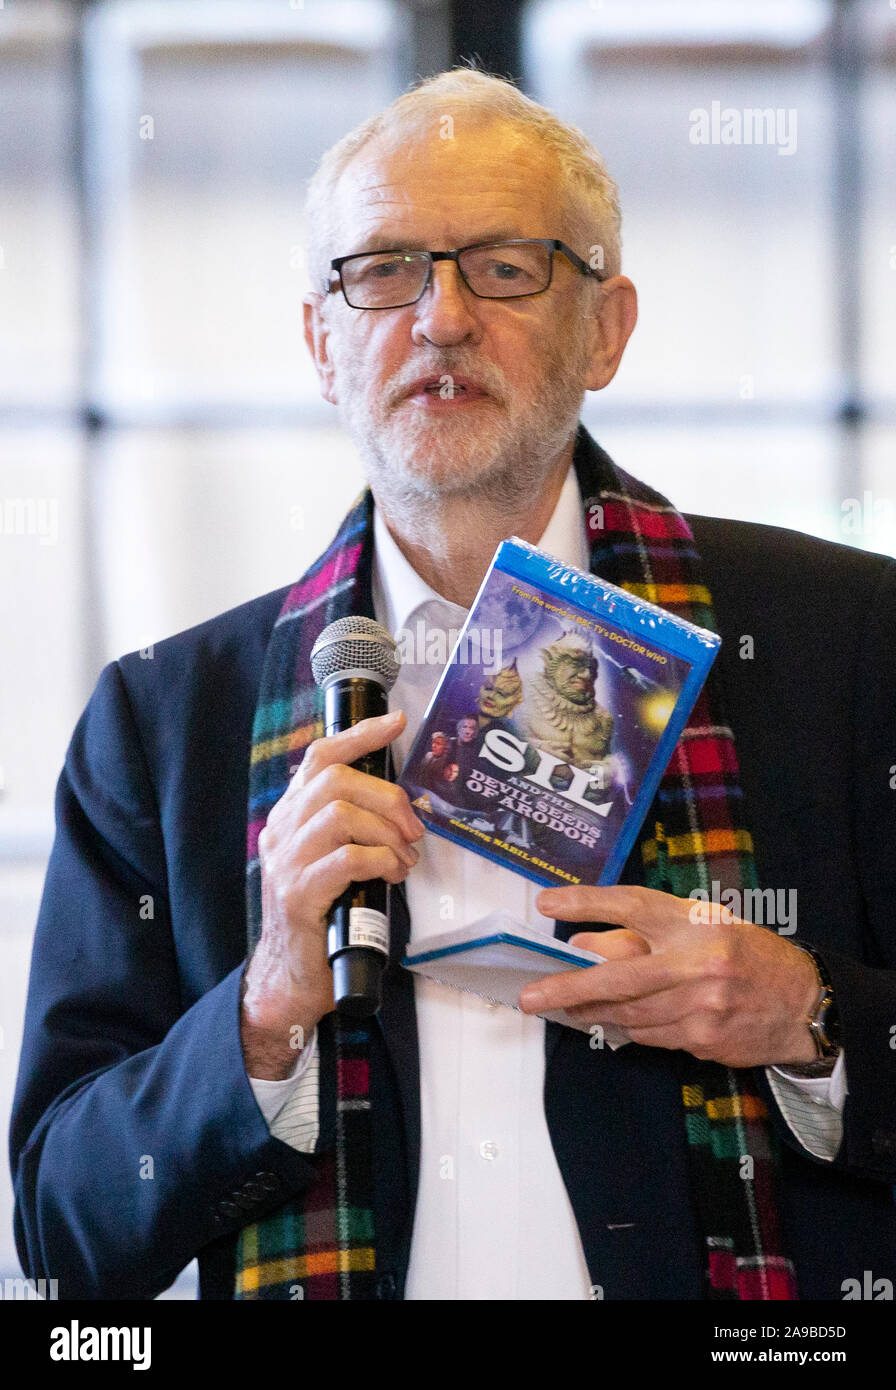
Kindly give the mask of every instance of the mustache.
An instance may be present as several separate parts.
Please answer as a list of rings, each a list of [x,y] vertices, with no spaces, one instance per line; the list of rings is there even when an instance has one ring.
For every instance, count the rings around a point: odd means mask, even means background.
[[[416,361],[403,366],[390,380],[387,386],[387,402],[390,407],[397,405],[411,386],[422,377],[465,377],[473,381],[499,404],[507,404],[508,383],[503,373],[492,364],[443,355],[442,358]]]

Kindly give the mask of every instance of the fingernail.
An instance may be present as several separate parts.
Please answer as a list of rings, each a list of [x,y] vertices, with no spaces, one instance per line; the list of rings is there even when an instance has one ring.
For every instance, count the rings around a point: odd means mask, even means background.
[[[385,722],[389,724],[396,724],[403,716],[403,710],[394,710],[396,711],[391,711],[383,717]]]
[[[520,1005],[524,1010],[536,1012],[544,1008],[546,1002],[544,994],[540,990],[527,987],[520,996],[519,1001]]]

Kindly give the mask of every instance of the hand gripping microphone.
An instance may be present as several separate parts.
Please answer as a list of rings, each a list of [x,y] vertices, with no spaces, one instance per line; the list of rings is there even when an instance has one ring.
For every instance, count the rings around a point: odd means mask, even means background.
[[[389,692],[397,676],[400,664],[394,639],[379,623],[362,616],[347,616],[328,625],[315,641],[310,658],[315,683],[323,690],[325,734],[329,736],[346,730],[366,718],[387,713]],[[362,1019],[376,1013],[381,1001],[381,979],[389,954],[388,885],[382,879],[351,884],[333,903],[328,918],[328,958],[333,970],[336,1007],[341,1014]],[[352,765],[369,775],[387,779],[387,746],[363,756]]]

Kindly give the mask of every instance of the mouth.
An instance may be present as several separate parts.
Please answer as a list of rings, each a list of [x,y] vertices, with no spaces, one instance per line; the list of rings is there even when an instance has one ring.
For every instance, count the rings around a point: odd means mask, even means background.
[[[435,405],[449,407],[468,404],[488,398],[488,394],[474,379],[458,376],[446,371],[438,375],[422,377],[411,384],[402,395],[400,403],[409,401],[426,406]]]

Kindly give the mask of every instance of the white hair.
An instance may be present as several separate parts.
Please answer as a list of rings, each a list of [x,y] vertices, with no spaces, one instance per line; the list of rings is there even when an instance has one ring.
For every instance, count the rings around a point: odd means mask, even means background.
[[[447,102],[480,120],[504,121],[538,140],[555,158],[562,173],[565,213],[570,229],[567,235],[578,240],[574,248],[585,260],[598,254],[603,258],[592,265],[608,276],[619,274],[621,255],[621,216],[617,186],[607,171],[604,161],[581,130],[559,119],[554,113],[523,94],[510,82],[470,68],[457,68],[425,80],[347,134],[323,156],[308,185],[305,212],[310,273],[315,289],[325,280],[338,229],[332,224],[336,185],[348,164],[369,141],[407,125],[419,127],[424,121],[445,117]]]

